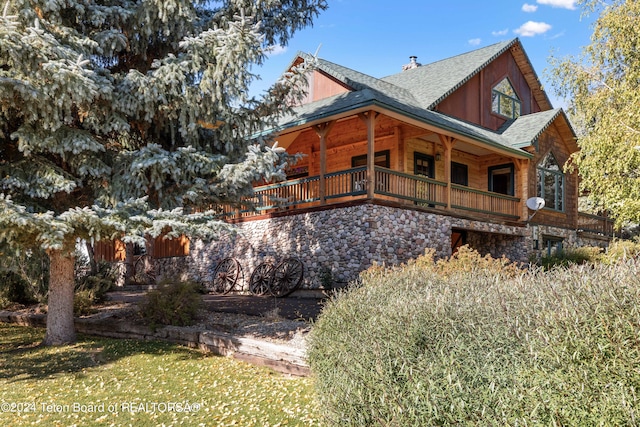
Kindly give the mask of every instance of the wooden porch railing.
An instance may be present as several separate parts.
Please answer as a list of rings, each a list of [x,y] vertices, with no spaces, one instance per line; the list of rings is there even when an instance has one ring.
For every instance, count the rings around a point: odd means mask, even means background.
[[[578,229],[582,231],[599,234],[610,237],[614,235],[614,221],[606,217],[580,212],[578,214]]]
[[[231,208],[224,208],[224,215],[231,217],[236,216],[249,217],[277,209],[300,208],[320,205],[321,201],[319,175],[279,183],[256,187],[254,196],[246,200],[246,207],[239,211]],[[376,166],[375,171],[375,185],[374,194],[429,207],[447,207],[447,184],[427,177],[407,174]],[[451,209],[496,215],[512,219],[519,219],[520,198],[474,189],[464,186],[451,184]],[[366,197],[367,193],[366,166],[325,174],[325,201],[329,203]]]
[[[414,202],[417,204],[422,204],[434,206],[446,206],[446,183],[440,182],[423,176],[407,174],[380,167],[375,167],[375,177],[376,187],[374,192],[377,194],[394,197]]]
[[[516,219],[520,217],[519,212],[521,210],[520,199],[518,198],[498,193],[488,192],[474,189],[456,184],[452,184],[451,193],[451,207],[455,209],[460,209],[482,213],[493,214]]]

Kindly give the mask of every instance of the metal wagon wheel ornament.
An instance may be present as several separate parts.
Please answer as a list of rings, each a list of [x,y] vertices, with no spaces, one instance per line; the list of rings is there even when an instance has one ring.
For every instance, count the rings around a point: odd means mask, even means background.
[[[303,263],[299,260],[295,258],[287,258],[278,264],[273,270],[271,274],[270,287],[271,294],[277,297],[283,297],[294,291],[300,284],[302,282],[304,270]]]
[[[225,258],[218,264],[213,273],[212,285],[209,290],[217,294],[226,294],[232,290],[237,282],[241,274],[241,267],[239,262],[233,258]]]
[[[272,264],[265,262],[263,262],[256,267],[250,276],[249,287],[250,292],[255,295],[261,296],[269,293],[270,285],[270,281],[273,268]]]

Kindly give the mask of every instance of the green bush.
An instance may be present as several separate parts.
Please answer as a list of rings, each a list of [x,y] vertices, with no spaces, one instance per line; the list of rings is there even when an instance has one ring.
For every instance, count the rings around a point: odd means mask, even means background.
[[[86,272],[80,274],[76,274],[75,279],[75,288],[76,294],[83,291],[90,300],[91,299],[93,303],[98,303],[104,301],[107,292],[113,288],[116,279],[117,271],[114,266],[107,262],[99,262],[96,267],[97,271],[93,274]]]
[[[18,251],[5,245],[0,245],[0,300],[4,301],[4,306],[14,303],[28,305],[45,301],[48,293],[49,265],[49,261],[45,252],[41,250],[34,250]]]
[[[586,246],[584,247],[570,248],[555,253],[551,255],[544,255],[537,264],[547,270],[556,267],[564,267],[575,264],[582,264],[590,262],[598,262],[601,258],[602,249],[597,247],[590,247]]]
[[[149,323],[153,329],[161,325],[188,326],[194,324],[198,317],[198,313],[203,307],[203,303],[200,285],[192,282],[170,282],[161,284],[158,288],[147,293],[145,299],[140,306],[140,312],[143,318]]]
[[[324,409],[327,424],[350,426],[467,425],[633,425],[640,402],[635,392],[639,389],[640,337],[640,264],[631,262],[613,267],[602,265],[574,266],[570,268],[519,270],[508,268],[508,273],[472,268],[474,254],[465,253],[467,270],[444,267],[425,258],[394,269],[373,268],[364,273],[360,284],[329,300],[311,332],[307,359],[315,376],[319,402]],[[446,277],[436,270],[447,270]]]

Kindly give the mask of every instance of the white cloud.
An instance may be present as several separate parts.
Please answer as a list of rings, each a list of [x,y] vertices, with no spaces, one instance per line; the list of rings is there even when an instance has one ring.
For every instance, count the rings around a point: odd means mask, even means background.
[[[473,46],[477,46],[480,45],[482,40],[479,38],[476,38],[468,40],[468,43]]]
[[[513,31],[517,34],[523,37],[532,37],[539,34],[542,34],[550,30],[552,26],[544,22],[540,22],[528,21],[519,28]]]
[[[287,51],[287,47],[279,45],[275,45],[267,48],[267,54],[270,56],[275,56],[285,54]]]
[[[522,7],[522,11],[529,13],[537,12],[538,6],[525,3]]]
[[[491,34],[496,37],[503,36],[507,35],[509,31],[508,27],[507,29],[502,30],[498,31],[493,31]]]
[[[539,4],[547,5],[551,6],[555,8],[563,8],[571,10],[575,10],[576,8],[576,0],[537,0],[535,1]]]

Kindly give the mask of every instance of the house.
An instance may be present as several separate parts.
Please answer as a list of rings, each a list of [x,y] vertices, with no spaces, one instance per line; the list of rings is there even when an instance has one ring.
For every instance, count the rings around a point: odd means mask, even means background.
[[[265,260],[275,261],[286,256],[297,256],[305,266],[304,288],[320,288],[328,276],[332,282],[348,282],[375,262],[389,264],[404,262],[432,247],[440,258],[448,256],[464,243],[483,253],[523,262],[563,246],[607,245],[612,223],[604,218],[578,213],[578,175],[563,169],[577,148],[575,132],[563,110],[553,108],[518,38],[513,39],[422,66],[414,56],[393,75],[379,79],[320,58],[308,81],[308,95],[295,109],[295,114],[282,120],[277,142],[290,153],[303,153],[302,159],[289,170],[287,182],[255,187],[254,210],[228,213],[241,230],[238,235],[210,245],[193,241],[188,259],[190,275],[204,278],[219,259],[233,256],[243,265],[245,280],[256,265]],[[299,52],[290,66],[315,59]]]

